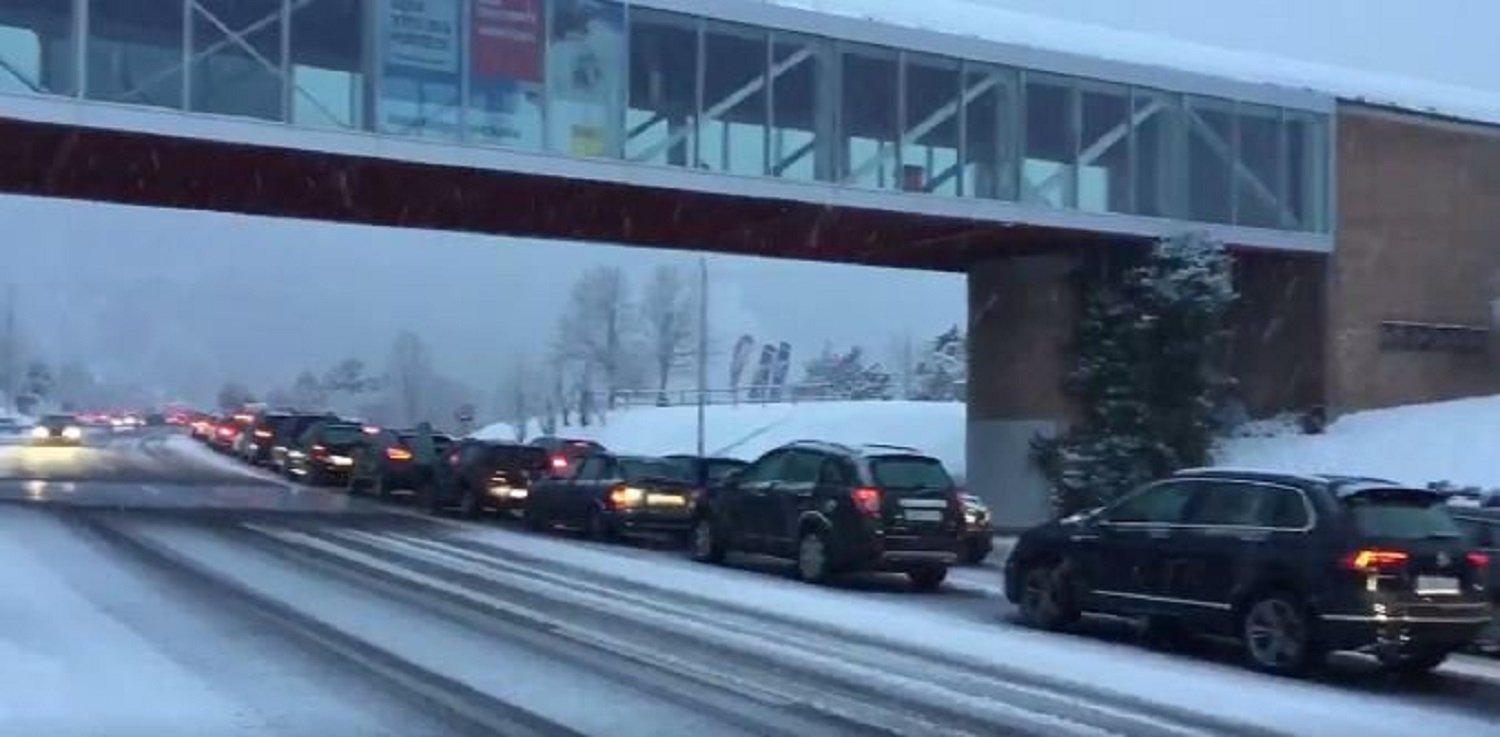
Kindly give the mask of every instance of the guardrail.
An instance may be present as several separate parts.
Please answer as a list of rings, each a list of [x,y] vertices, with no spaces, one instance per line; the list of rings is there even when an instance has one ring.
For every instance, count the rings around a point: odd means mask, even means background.
[[[830,384],[797,384],[784,386],[751,386],[732,388],[709,389],[701,392],[706,404],[717,405],[754,404],[758,405],[788,403],[792,404],[846,400],[850,398],[847,392],[837,390]],[[614,393],[615,406],[620,407],[697,405],[701,391],[694,389],[669,389],[664,391],[652,390],[619,390]]]

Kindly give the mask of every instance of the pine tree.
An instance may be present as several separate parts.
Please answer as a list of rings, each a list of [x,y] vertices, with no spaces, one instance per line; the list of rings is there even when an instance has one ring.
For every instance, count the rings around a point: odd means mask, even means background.
[[[1086,300],[1075,338],[1075,366],[1066,379],[1065,389],[1081,409],[1081,418],[1065,435],[1036,441],[1034,458],[1053,484],[1055,505],[1061,514],[1105,502],[1145,481],[1209,461],[1214,428],[1212,414],[1217,399],[1232,383],[1218,368],[1216,360],[1228,335],[1224,318],[1235,298],[1229,257],[1222,245],[1196,233],[1160,241],[1143,260],[1113,281],[1098,280],[1085,286]]]
[[[957,401],[964,399],[967,365],[967,350],[965,337],[956,325],[935,338],[916,368],[912,398],[925,401]]]

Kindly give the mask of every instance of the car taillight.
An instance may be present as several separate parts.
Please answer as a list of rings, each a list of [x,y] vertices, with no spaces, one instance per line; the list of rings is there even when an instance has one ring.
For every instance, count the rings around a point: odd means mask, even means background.
[[[862,514],[872,517],[880,516],[881,498],[881,492],[876,488],[862,487],[854,490],[851,495],[855,508]]]
[[[326,447],[320,444],[311,445],[310,452],[315,457],[321,457],[326,456],[328,451]]]
[[[623,508],[638,505],[644,499],[645,493],[642,489],[634,487],[622,485],[614,488],[610,491],[609,498],[612,507],[617,508]]]
[[[413,453],[409,450],[402,448],[392,447],[386,449],[385,453],[388,459],[394,461],[407,461],[413,459]]]
[[[562,455],[555,455],[551,457],[550,462],[551,468],[556,471],[563,471],[568,469],[569,465],[568,459]]]
[[[1350,570],[1367,573],[1386,571],[1402,567],[1409,561],[1409,554],[1403,551],[1379,549],[1360,549],[1345,556],[1342,561],[1343,567]]]
[[[1490,564],[1490,557],[1486,553],[1478,552],[1469,552],[1466,556],[1466,560],[1470,566],[1476,569],[1486,569]]]
[[[230,437],[234,435],[234,429],[230,427],[220,427],[218,430],[218,434],[223,437]]]
[[[447,456],[447,459],[450,465],[458,465],[460,458],[460,454],[456,451]]]
[[[256,438],[267,439],[271,438],[273,433],[268,430],[257,430],[253,432]]]

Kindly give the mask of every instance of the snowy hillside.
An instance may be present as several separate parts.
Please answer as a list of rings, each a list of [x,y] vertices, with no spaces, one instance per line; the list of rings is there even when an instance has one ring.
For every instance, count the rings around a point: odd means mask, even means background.
[[[1219,452],[1219,464],[1304,472],[1341,472],[1376,476],[1416,485],[1445,480],[1461,486],[1500,487],[1500,396],[1477,398],[1356,413],[1339,418],[1323,435],[1309,436],[1290,430],[1276,436],[1238,438],[1225,442]]]
[[[793,440],[812,439],[828,440],[850,444],[885,443],[912,446],[940,458],[955,476],[964,472],[965,407],[959,402],[850,401],[767,405],[713,406],[707,407],[707,450],[711,453],[751,459],[769,449]],[[594,439],[617,452],[651,454],[693,452],[696,442],[696,407],[684,406],[660,408],[650,407],[621,410],[610,414],[606,425],[558,429],[561,435]],[[480,429],[475,435],[499,439],[514,438],[509,425],[497,424]]]

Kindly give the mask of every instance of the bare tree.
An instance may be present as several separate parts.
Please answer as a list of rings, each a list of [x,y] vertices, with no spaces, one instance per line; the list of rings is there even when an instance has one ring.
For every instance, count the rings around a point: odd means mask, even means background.
[[[655,270],[643,293],[640,307],[645,330],[647,347],[661,403],[666,401],[665,393],[672,373],[689,362],[696,355],[693,349],[695,296],[687,286],[680,270],[672,266],[662,265]]]
[[[245,405],[255,402],[254,396],[248,387],[238,381],[228,381],[220,389],[217,396],[217,402],[220,409],[227,412],[239,410]]]
[[[327,387],[312,372],[303,370],[296,378],[288,395],[293,406],[301,410],[321,410],[326,408],[328,393]]]
[[[398,334],[394,342],[387,362],[386,383],[391,395],[391,402],[403,423],[414,423],[419,421],[427,415],[427,393],[431,386],[434,374],[429,354],[421,338],[407,329]]]
[[[518,442],[526,442],[530,421],[539,411],[533,396],[533,390],[537,382],[536,372],[526,357],[522,356],[516,359],[504,374],[497,390],[496,407],[502,421],[511,425],[514,431],[514,439]]]
[[[633,312],[624,271],[617,267],[596,267],[585,272],[574,285],[569,306],[560,321],[556,349],[562,359],[580,364],[584,384],[579,390],[580,398],[592,396],[594,376],[602,380],[609,406],[613,406],[615,392],[619,389],[630,360],[631,341],[634,336],[631,320]]]

